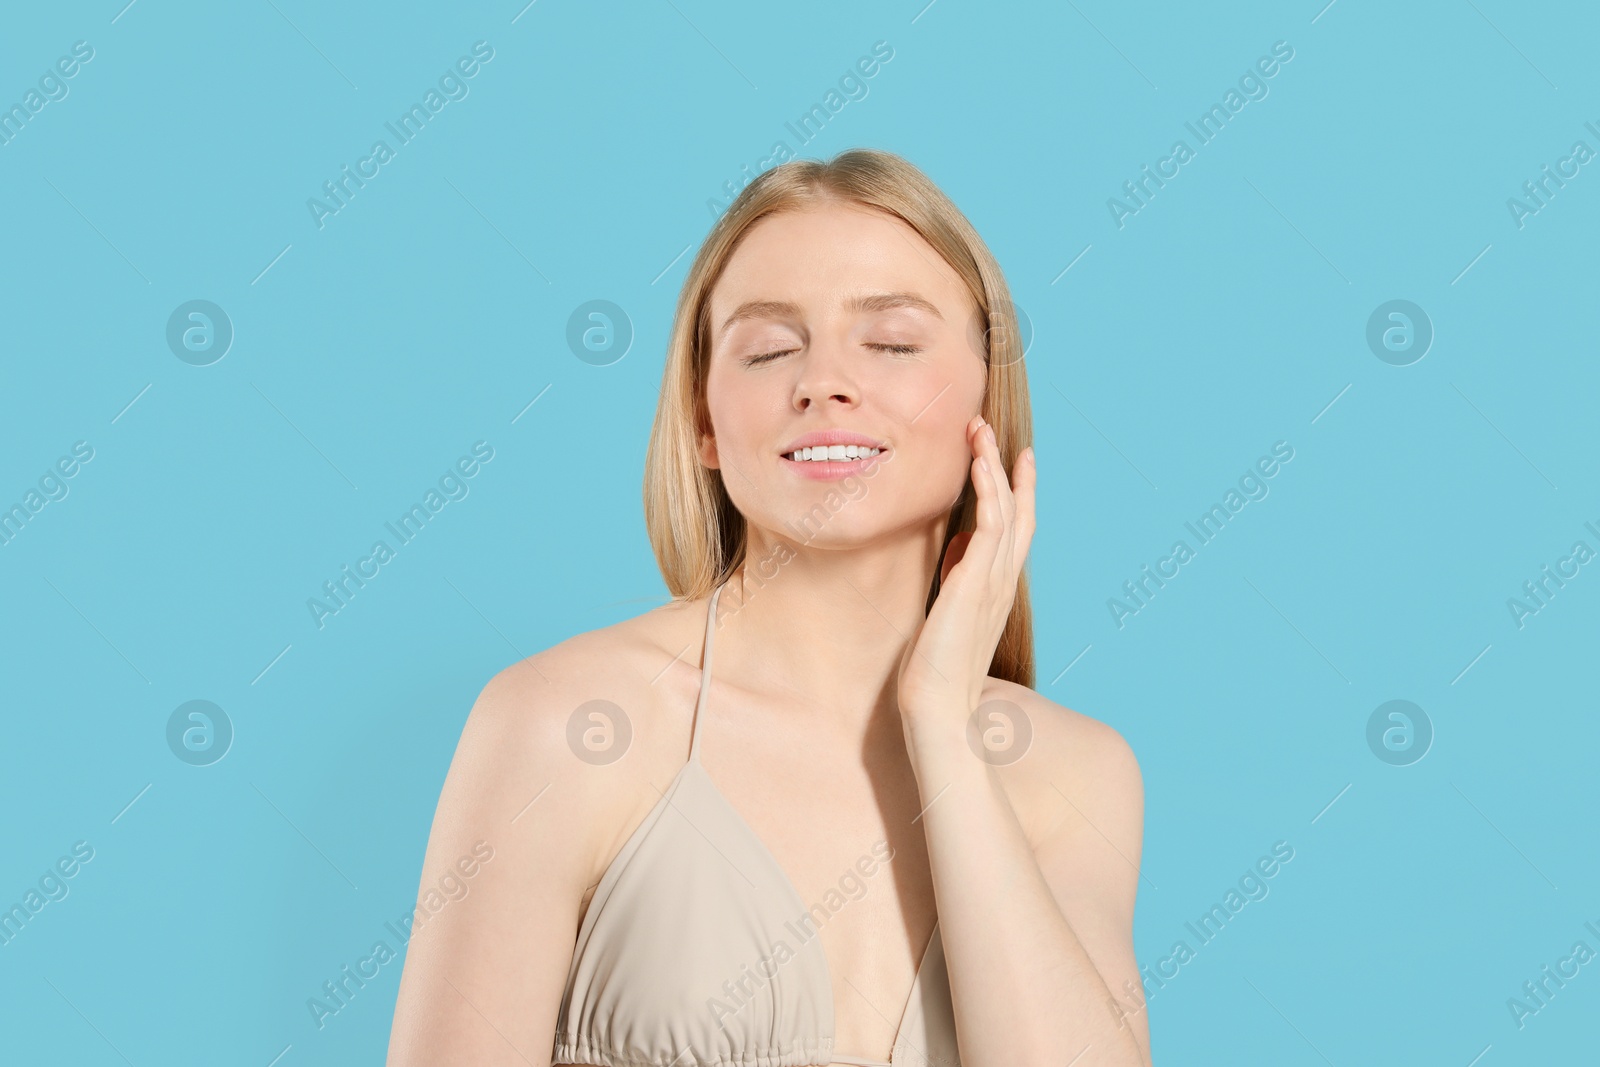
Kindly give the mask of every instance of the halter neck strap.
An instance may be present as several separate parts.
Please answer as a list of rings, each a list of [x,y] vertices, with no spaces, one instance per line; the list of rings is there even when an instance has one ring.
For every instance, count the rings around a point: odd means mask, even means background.
[[[701,678],[693,722],[691,746],[689,757],[692,761],[698,758],[699,742],[710,686],[715,625],[717,616],[716,609],[720,594],[726,582],[715,588],[708,601],[707,614],[703,646]]]

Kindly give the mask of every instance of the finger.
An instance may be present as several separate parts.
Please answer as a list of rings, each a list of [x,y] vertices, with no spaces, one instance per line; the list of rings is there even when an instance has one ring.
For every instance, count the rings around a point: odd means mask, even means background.
[[[1027,555],[1036,526],[1036,506],[1037,468],[1033,449],[1031,445],[1018,458],[1014,479],[1016,504],[1014,561],[1016,569],[1019,573]]]
[[[1000,451],[992,424],[985,422],[980,429],[978,445],[981,450],[979,454],[987,460],[991,473],[995,475],[997,498],[1008,529],[1014,518],[1015,503],[1012,488],[1004,466],[1004,461]]]
[[[989,438],[987,425],[980,423],[969,437],[969,446],[973,449],[972,477],[977,496],[977,519],[975,536],[968,548],[968,555],[974,559],[975,565],[988,573],[988,581],[992,583],[997,559],[1001,558],[1004,542],[1009,528],[1001,501],[998,472],[1003,470],[997,452]]]
[[[992,580],[997,583],[1002,581],[1010,574],[1015,547],[1015,501],[1014,492],[1007,476],[992,425],[986,423],[978,432],[980,454],[986,461],[993,480],[996,500],[1001,521],[994,557],[990,560]]]

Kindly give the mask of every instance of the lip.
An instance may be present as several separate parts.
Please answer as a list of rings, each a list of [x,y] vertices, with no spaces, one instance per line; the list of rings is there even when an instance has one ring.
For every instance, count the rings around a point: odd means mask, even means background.
[[[889,446],[880,440],[866,435],[837,429],[810,432],[792,441],[779,452],[780,461],[800,477],[815,480],[838,480],[869,469],[890,454]],[[786,458],[788,454],[809,447],[851,444],[879,449],[879,455],[855,459],[816,461],[793,461]]]
[[[876,448],[886,452],[888,448],[887,444],[871,436],[840,429],[831,429],[811,432],[795,439],[779,450],[781,456],[807,447],[841,445],[855,445]]]

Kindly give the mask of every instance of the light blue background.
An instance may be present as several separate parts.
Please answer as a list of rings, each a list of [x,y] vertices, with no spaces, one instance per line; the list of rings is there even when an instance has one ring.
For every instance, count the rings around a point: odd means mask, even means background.
[[[676,293],[725,182],[757,168],[779,138],[812,158],[863,145],[903,153],[944,188],[989,241],[1037,335],[1028,357],[1042,484],[1032,561],[1041,693],[1116,726],[1139,754],[1148,800],[1136,954],[1151,965],[1277,840],[1295,859],[1149,1002],[1157,1064],[1553,1064],[1595,1056],[1600,963],[1591,963],[1519,1031],[1505,1002],[1600,923],[1595,704],[1600,565],[1590,564],[1519,629],[1505,603],[1600,523],[1594,306],[1600,164],[1591,163],[1519,229],[1506,202],[1600,123],[1593,8],[1489,1],[1132,7],[1095,0],[998,9],[958,1],[751,7],[694,0],[613,4],[318,5],[296,0],[214,5],[111,1],[11,11],[0,44],[0,105],[18,101],[56,59],[86,39],[96,54],[0,153],[4,362],[0,370],[0,506],[15,503],[78,439],[95,456],[0,554],[5,734],[0,904],[10,906],[78,839],[96,855],[0,954],[7,1062],[298,1065],[382,1062],[401,967],[392,963],[319,1032],[305,1002],[412,905],[429,822],[464,717],[482,683],[517,658],[647,609],[666,595],[642,529],[641,468]],[[480,439],[496,450],[469,488],[320,631],[304,605]],[[1296,450],[1269,488],[1120,630],[1105,605],[1279,440]],[[305,205],[479,39],[495,58],[323,228]],[[1106,206],[1280,40],[1295,57],[1120,230]],[[217,701],[237,730],[227,757],[203,769],[176,760],[163,733],[172,710],[191,698]],[[221,304],[237,334],[220,363],[191,367],[166,347],[168,315],[193,298]],[[1367,316],[1391,298],[1417,302],[1437,332],[1421,362],[1392,367],[1366,347]],[[1417,702],[1437,733],[1420,763],[1390,767],[1367,748],[1367,717],[1391,698]],[[592,298],[624,307],[636,335],[624,359],[594,367],[567,348],[568,315]],[[809,145],[785,130],[881,39],[895,55]]]

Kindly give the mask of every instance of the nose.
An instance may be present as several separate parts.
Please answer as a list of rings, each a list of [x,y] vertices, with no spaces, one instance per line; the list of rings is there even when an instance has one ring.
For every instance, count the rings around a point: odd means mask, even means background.
[[[799,364],[801,370],[793,391],[793,406],[798,411],[805,411],[818,404],[826,407],[832,402],[848,407],[857,406],[860,401],[860,389],[852,371],[847,345],[814,339],[803,354]]]

